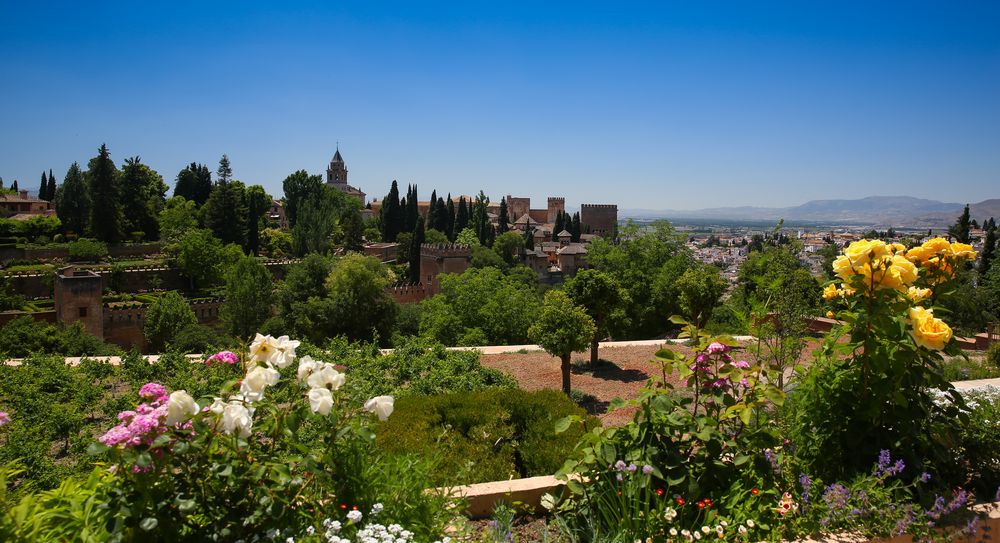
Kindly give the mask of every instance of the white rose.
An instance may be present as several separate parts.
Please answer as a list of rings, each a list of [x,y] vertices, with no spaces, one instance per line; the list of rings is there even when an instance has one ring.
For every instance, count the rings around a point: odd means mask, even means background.
[[[250,353],[252,361],[264,362],[268,364],[273,364],[275,360],[280,354],[276,340],[271,335],[265,336],[258,333],[255,337],[250,346]]]
[[[325,416],[329,414],[333,406],[333,398],[330,390],[326,388],[314,388],[309,391],[308,396],[311,409],[314,413],[318,413]]]
[[[275,340],[277,352],[272,361],[279,369],[283,369],[292,363],[296,357],[295,350],[300,345],[300,341],[290,340],[288,336],[281,336]]]
[[[330,364],[324,364],[319,370],[315,371],[308,377],[307,382],[311,388],[327,388],[331,390],[336,390],[340,388],[346,380],[345,375],[339,372]]]
[[[301,358],[299,364],[297,372],[297,380],[300,382],[304,382],[313,372],[321,367],[321,363],[312,359],[311,357],[307,355]]]
[[[256,366],[247,373],[241,385],[240,392],[245,395],[248,401],[258,401],[263,397],[263,393],[267,386],[273,385],[277,383],[280,376],[279,372],[272,368],[264,366]]]
[[[382,422],[390,416],[393,411],[394,405],[394,399],[390,396],[377,396],[367,401],[364,405],[365,411],[375,413]]]
[[[237,434],[241,437],[245,438],[250,435],[252,424],[252,420],[250,412],[241,402],[233,401],[226,405],[223,411],[222,425],[225,432],[229,434]]]
[[[184,390],[179,390],[170,394],[167,405],[167,414],[165,424],[169,426],[175,425],[188,419],[199,412],[199,407],[192,397]]]

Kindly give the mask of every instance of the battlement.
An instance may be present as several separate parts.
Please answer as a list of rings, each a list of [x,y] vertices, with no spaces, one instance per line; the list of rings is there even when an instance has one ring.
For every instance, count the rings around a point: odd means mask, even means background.
[[[446,258],[459,257],[464,258],[471,257],[471,247],[464,245],[451,243],[445,244],[422,244],[420,252],[421,256],[430,256],[440,258]]]
[[[394,300],[400,304],[417,303],[423,300],[427,297],[427,292],[425,286],[419,282],[415,283],[409,282],[398,282],[386,287],[385,292]]]
[[[564,203],[565,201],[565,197],[548,197],[546,202],[553,203]]]
[[[581,209],[606,210],[617,210],[617,204],[581,204]]]

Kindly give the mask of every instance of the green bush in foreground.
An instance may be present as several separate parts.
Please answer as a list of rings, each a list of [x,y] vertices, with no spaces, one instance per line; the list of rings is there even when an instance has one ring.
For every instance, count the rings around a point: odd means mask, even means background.
[[[378,426],[378,449],[391,453],[412,454],[437,460],[434,481],[436,485],[463,484],[554,474],[574,448],[583,432],[599,425],[596,418],[585,416],[585,412],[562,393],[552,390],[529,392],[518,389],[510,390],[493,389],[477,392],[408,397],[398,400],[393,417]],[[578,426],[567,432],[555,434],[555,422],[570,415],[586,418],[586,428]]]

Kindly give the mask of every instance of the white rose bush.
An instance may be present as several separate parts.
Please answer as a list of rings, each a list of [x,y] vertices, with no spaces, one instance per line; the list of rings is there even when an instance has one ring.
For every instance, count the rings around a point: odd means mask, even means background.
[[[423,493],[424,483],[414,476],[413,465],[385,462],[374,447],[374,433],[368,425],[391,416],[394,402],[391,396],[377,396],[360,405],[346,394],[348,378],[343,367],[307,356],[296,358],[297,341],[257,334],[245,352],[236,355],[245,372],[241,380],[228,382],[217,395],[196,399],[184,390],[169,391],[157,382],[145,384],[139,391],[140,405],[118,415],[119,424],[108,430],[91,449],[94,454],[108,453],[107,471],[111,473],[107,499],[112,540],[127,541],[250,541],[269,533],[302,535],[308,527],[320,526],[323,520],[347,511],[371,510],[376,504],[382,521],[402,524],[428,541],[438,540],[446,498]],[[382,501],[395,504],[382,512]]]

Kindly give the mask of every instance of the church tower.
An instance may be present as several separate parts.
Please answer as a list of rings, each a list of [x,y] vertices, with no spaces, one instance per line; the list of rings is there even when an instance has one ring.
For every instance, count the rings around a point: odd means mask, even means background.
[[[327,184],[336,185],[347,185],[347,178],[348,172],[344,161],[339,151],[339,145],[327,169]]]

